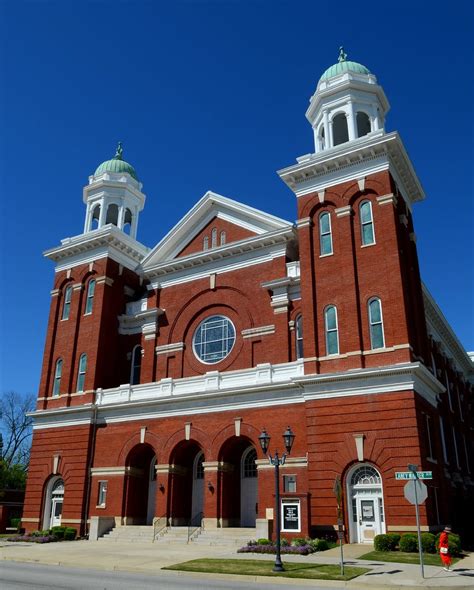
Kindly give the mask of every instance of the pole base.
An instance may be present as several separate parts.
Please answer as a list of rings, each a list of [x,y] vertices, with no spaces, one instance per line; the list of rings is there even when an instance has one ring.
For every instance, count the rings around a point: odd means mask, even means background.
[[[274,572],[284,572],[285,570],[285,569],[280,561],[279,563],[276,562],[272,570]]]

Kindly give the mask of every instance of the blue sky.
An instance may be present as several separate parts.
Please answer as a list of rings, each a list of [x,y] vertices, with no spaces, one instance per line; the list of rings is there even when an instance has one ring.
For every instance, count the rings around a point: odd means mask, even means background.
[[[311,127],[303,116],[320,74],[337,60],[338,46],[343,44],[350,58],[365,64],[380,80],[391,104],[385,129],[399,131],[428,198],[413,208],[422,276],[465,347],[474,351],[472,258],[473,253],[473,164],[472,10],[468,1],[435,4],[400,1],[392,4],[335,2],[219,1],[144,1],[48,2],[0,2],[1,147],[1,310],[0,391],[37,392],[54,270],[41,253],[66,237],[82,233],[84,218],[82,188],[99,163],[113,156],[117,140],[124,141],[124,158],[135,166],[148,199],[140,219],[138,239],[152,247],[208,189],[290,220],[296,219],[296,199],[274,172],[295,162],[297,156],[313,151]]]

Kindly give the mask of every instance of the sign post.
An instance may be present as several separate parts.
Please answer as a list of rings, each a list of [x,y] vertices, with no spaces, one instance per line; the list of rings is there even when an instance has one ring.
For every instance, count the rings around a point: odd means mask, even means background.
[[[424,579],[424,571],[423,552],[421,540],[421,534],[419,516],[418,491],[418,485],[417,485],[419,481],[417,473],[417,465],[409,464],[408,469],[412,472],[415,477],[414,486],[414,496],[416,512],[416,520],[419,552],[421,575]]]
[[[336,476],[333,488],[337,503],[337,515],[338,533],[338,537],[340,545],[340,569],[341,575],[344,575],[344,568],[343,545],[343,540],[344,534],[343,530],[342,505],[342,487],[340,477]]]

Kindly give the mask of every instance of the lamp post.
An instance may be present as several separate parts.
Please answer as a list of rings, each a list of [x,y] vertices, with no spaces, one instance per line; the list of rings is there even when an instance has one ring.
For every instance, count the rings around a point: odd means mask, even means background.
[[[270,437],[264,428],[259,437],[259,442],[263,452],[268,457],[270,464],[275,467],[275,475],[276,531],[276,555],[275,564],[273,568],[273,572],[280,572],[285,571],[281,559],[281,551],[280,536],[281,528],[280,505],[279,480],[279,466],[285,464],[286,456],[291,453],[291,448],[292,448],[295,436],[289,425],[287,429],[284,433],[283,438],[286,452],[280,457],[277,450],[273,457],[267,453],[270,443]]]

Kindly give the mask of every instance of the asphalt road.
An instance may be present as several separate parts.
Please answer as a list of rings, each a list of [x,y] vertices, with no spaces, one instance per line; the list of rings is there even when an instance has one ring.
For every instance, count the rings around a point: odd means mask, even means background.
[[[103,571],[57,566],[40,565],[16,562],[2,561],[0,565],[0,590],[202,590],[241,590],[245,589],[262,590],[293,590],[298,587],[303,587],[289,580],[288,584],[256,581],[250,577],[246,580],[217,580],[206,577],[191,577],[187,575],[175,575],[164,572],[154,575],[146,575],[123,572]],[[318,590],[334,590],[334,586],[330,588],[317,585]]]

